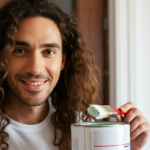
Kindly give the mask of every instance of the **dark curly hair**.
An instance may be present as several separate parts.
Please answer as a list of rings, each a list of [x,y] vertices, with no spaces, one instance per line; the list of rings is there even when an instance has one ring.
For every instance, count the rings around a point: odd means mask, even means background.
[[[80,31],[75,21],[58,6],[54,3],[43,0],[13,0],[3,7],[0,11],[0,149],[4,150],[8,150],[9,146],[7,142],[9,135],[5,130],[5,128],[10,122],[8,117],[10,112],[9,106],[9,102],[5,99],[7,91],[7,86],[6,79],[8,71],[8,64],[7,60],[9,55],[14,48],[15,44],[14,36],[18,29],[20,21],[27,18],[32,17],[38,17],[38,16],[50,19],[54,21],[58,27],[62,37],[63,53],[66,53],[67,58],[66,59],[65,69],[61,72],[59,80],[55,87],[50,95],[52,99],[52,104],[56,111],[52,115],[51,120],[54,127],[54,145],[58,145],[60,150],[71,150],[71,123],[75,123],[79,120],[88,121],[91,119],[87,112],[87,108],[89,104],[95,102],[96,94],[98,90],[98,84],[97,79],[94,73],[97,70],[96,67],[93,54],[90,51],[86,46]],[[62,135],[61,139],[57,140],[57,131],[60,130]]]

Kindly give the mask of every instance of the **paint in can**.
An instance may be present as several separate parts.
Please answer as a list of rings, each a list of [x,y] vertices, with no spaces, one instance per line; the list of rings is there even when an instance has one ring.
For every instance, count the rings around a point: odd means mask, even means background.
[[[71,125],[71,128],[72,150],[130,150],[130,124],[122,122],[85,122],[81,123],[75,123]]]

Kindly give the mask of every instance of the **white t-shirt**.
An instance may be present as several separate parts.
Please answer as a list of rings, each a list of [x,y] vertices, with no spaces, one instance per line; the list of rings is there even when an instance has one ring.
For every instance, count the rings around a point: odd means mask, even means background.
[[[51,103],[49,103],[50,105],[50,110],[47,116],[41,123],[34,125],[28,125],[17,122],[11,119],[10,118],[10,123],[6,128],[6,130],[9,134],[9,138],[8,142],[9,146],[9,150],[59,150],[58,146],[54,146],[53,144],[54,138],[54,128],[51,122],[51,114],[55,111],[53,107],[52,108]]]

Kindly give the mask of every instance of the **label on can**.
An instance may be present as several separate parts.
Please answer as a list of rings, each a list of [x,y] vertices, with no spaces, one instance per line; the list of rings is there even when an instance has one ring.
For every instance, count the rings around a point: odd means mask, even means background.
[[[84,126],[83,123],[77,124],[75,126],[75,124],[71,126],[72,136],[72,150],[130,150],[130,125],[128,124],[116,125],[110,125],[110,121],[108,126],[108,122],[106,123],[103,122],[99,123],[84,123]]]

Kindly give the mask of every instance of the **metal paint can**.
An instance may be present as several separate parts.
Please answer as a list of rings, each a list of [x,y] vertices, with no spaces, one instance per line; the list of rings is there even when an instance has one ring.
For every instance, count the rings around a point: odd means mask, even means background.
[[[85,122],[81,123],[75,123],[71,125],[71,128],[72,150],[130,150],[130,124],[122,122]]]

